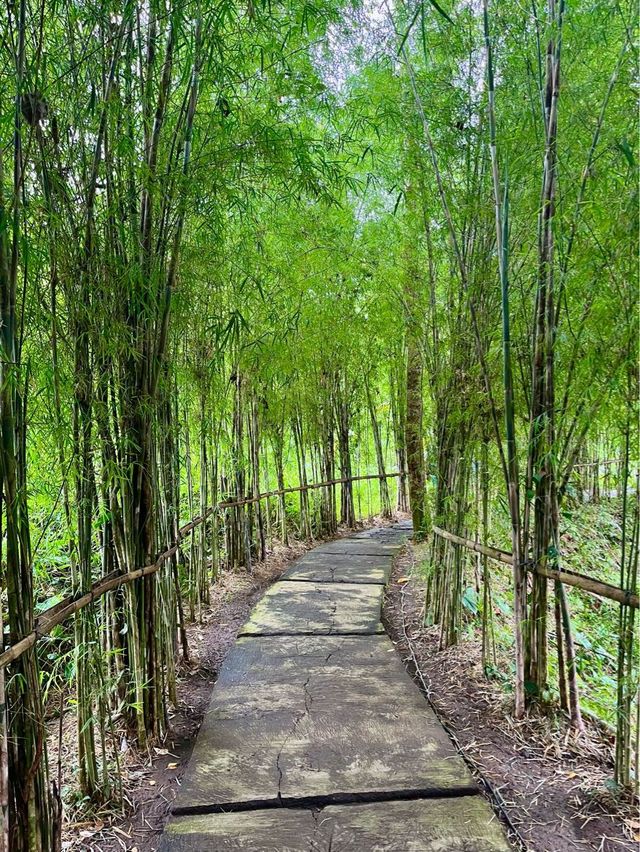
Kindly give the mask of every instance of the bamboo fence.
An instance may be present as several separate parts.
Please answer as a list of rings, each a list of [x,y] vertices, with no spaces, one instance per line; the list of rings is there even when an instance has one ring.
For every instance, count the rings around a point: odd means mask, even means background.
[[[250,497],[219,502],[180,528],[173,544],[166,550],[151,564],[125,572],[113,572],[100,578],[85,592],[74,596],[70,596],[43,611],[36,619],[34,629],[13,645],[0,654],[0,669],[3,669],[35,645],[39,639],[51,633],[54,627],[62,623],[75,613],[94,602],[108,592],[137,580],[155,573],[178,551],[183,540],[217,511],[255,503],[271,497],[337,485],[349,482],[386,479],[401,476],[400,471],[383,474],[375,474],[336,479],[327,481],[265,492]]]
[[[181,527],[173,544],[148,565],[125,572],[114,572],[99,579],[85,593],[68,597],[42,612],[36,620],[32,631],[0,654],[0,669],[3,669],[35,645],[40,638],[50,634],[54,627],[62,623],[75,613],[94,602],[110,591],[157,572],[179,549],[183,540],[217,511],[252,504],[271,497],[311,490],[352,482],[393,478],[400,476],[400,472],[391,472],[384,475],[375,474],[336,479],[327,481],[265,492],[245,498],[222,501]],[[617,602],[637,609],[640,605],[638,594],[630,590],[625,590],[591,577],[564,569],[553,569],[528,563],[524,566],[529,571]],[[446,540],[483,554],[496,561],[513,567],[513,554],[456,535],[434,526],[433,533]]]
[[[613,600],[623,605],[630,606],[637,609],[639,605],[639,599],[638,594],[630,590],[625,590],[583,574],[562,569],[553,569],[527,562],[524,566],[528,572],[537,574],[583,590],[601,597]],[[436,536],[482,554],[496,561],[513,567],[513,557],[511,553],[464,538],[434,526],[433,532]]]

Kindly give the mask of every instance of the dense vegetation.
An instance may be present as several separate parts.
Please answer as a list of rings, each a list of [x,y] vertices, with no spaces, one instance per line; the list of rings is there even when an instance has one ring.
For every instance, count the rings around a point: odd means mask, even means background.
[[[530,705],[560,705],[578,734],[582,726],[580,691],[605,654],[609,687],[587,698],[588,709],[617,724],[615,784],[633,787],[638,672],[633,607],[606,602],[607,617],[550,575],[566,565],[636,593],[638,556],[637,216],[634,3],[410,2],[344,5],[336,0],[218,3],[181,0],[84,3],[8,0],[0,20],[0,228],[2,559],[4,641],[0,762],[1,849],[54,850],[59,840],[62,802],[47,755],[47,718],[58,710],[53,695],[72,695],[77,722],[77,791],[89,805],[119,798],[117,726],[127,724],[141,747],[166,733],[168,704],[176,699],[176,657],[189,655],[184,624],[199,616],[219,571],[250,570],[277,538],[329,536],[360,517],[411,508],[417,539],[437,528],[512,552],[514,567],[502,598],[492,599],[493,562],[439,536],[431,537],[426,617],[441,625],[443,644],[455,643],[477,613],[485,639],[487,675],[504,677],[517,717]],[[508,616],[513,664],[498,672],[491,648],[496,610]],[[609,550],[603,558],[601,525],[583,519],[611,496]],[[92,588],[149,565],[94,599]],[[282,493],[286,488],[338,481],[321,488]],[[190,536],[180,525],[200,517]]]

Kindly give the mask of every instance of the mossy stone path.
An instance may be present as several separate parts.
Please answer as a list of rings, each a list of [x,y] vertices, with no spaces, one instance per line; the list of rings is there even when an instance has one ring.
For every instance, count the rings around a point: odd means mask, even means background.
[[[383,589],[408,530],[400,525],[321,545],[292,566],[258,604],[222,668],[160,849],[166,852],[241,850],[248,852],[361,852],[389,850],[423,852],[506,852],[509,848],[488,804],[426,702],[407,674],[380,622]]]

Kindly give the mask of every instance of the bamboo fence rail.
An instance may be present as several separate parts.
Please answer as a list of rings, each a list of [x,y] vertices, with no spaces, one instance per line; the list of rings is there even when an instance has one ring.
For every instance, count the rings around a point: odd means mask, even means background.
[[[333,486],[349,482],[386,479],[401,476],[400,471],[391,473],[366,475],[337,479],[266,492],[242,499],[223,501],[209,508],[203,513],[180,528],[173,544],[158,557],[154,563],[126,572],[113,572],[100,578],[84,593],[74,596],[70,596],[43,611],[36,619],[34,629],[13,645],[0,654],[0,669],[3,669],[35,645],[39,639],[49,634],[58,625],[75,613],[94,602],[108,592],[157,572],[178,550],[185,537],[198,527],[217,511],[250,504],[275,496]]]
[[[94,602],[110,591],[157,572],[177,551],[185,538],[217,511],[252,504],[271,497],[328,487],[352,482],[393,478],[401,476],[401,472],[391,472],[384,475],[374,474],[337,479],[265,492],[250,497],[222,501],[181,527],[173,544],[157,557],[154,563],[126,572],[114,572],[98,579],[85,593],[68,597],[42,612],[36,620],[32,631],[0,654],[0,670],[4,668],[36,644],[39,639],[51,633],[54,627],[62,623],[75,613]],[[578,588],[593,594],[636,608],[640,606],[639,596],[635,593],[566,569],[556,570],[530,564],[526,565],[527,570]],[[434,535],[485,555],[506,565],[513,566],[513,559],[510,553],[461,537],[434,526]]]
[[[525,565],[527,571],[551,579],[558,580],[563,584],[573,586],[595,595],[606,598],[637,609],[640,603],[638,594],[630,590],[626,590],[598,580],[594,578],[564,569],[555,570],[541,566],[535,566],[530,562]],[[511,553],[461,537],[435,526],[432,531],[439,537],[482,554],[496,561],[513,567],[513,557]]]
[[[607,466],[615,464],[622,464],[623,459],[605,459],[596,461],[581,463],[573,465],[573,470],[588,468],[593,467]],[[629,466],[636,465],[639,463],[638,461],[629,461]]]
[[[387,479],[401,476],[401,472],[392,472],[390,473],[365,475],[343,478],[317,483],[311,483],[301,486],[293,487],[261,493],[252,497],[244,499],[231,501],[224,501],[218,504],[216,508],[227,508],[244,505],[257,502],[263,499],[275,496],[322,488],[345,483],[358,481]]]

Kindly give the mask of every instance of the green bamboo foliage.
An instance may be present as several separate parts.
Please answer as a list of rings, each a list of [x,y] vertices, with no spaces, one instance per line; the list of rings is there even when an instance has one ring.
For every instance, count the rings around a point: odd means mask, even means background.
[[[428,555],[426,621],[437,626],[441,647],[463,642],[479,627],[485,673],[513,678],[504,655],[514,655],[514,713],[560,710],[580,737],[583,707],[593,709],[584,643],[586,603],[548,572],[565,569],[564,536],[575,513],[597,506],[620,522],[621,547],[611,538],[620,587],[636,594],[639,526],[636,473],[637,207],[632,89],[634,69],[626,9],[551,0],[545,4],[385,4],[382,18],[327,0],[240,5],[143,2],[79,4],[17,0],[0,19],[0,450],[3,651],[23,640],[28,650],[0,670],[0,849],[37,852],[59,848],[63,803],[48,767],[47,738],[73,712],[77,769],[62,768],[69,809],[102,807],[119,801],[119,737],[145,749],[162,741],[180,694],[180,663],[190,661],[189,622],[206,619],[213,585],[230,572],[250,572],[274,551],[348,530],[370,514],[411,517]],[[621,604],[617,626],[615,782],[628,790],[637,778],[637,622],[634,609]],[[40,613],[113,580],[110,590],[33,641]],[[515,566],[509,588],[486,555],[429,533],[432,522],[463,541],[512,551]],[[502,612],[512,612],[515,626],[506,649],[499,629]],[[127,577],[171,550],[159,569]]]

